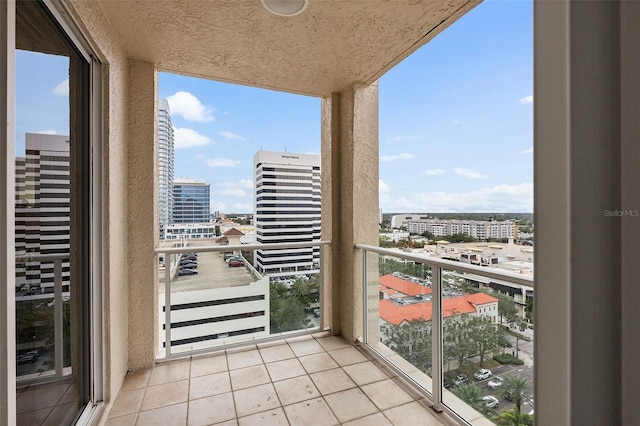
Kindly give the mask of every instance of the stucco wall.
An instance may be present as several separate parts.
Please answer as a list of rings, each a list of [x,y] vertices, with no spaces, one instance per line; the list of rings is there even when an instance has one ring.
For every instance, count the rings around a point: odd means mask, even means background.
[[[126,163],[127,119],[127,90],[128,70],[125,55],[120,43],[114,36],[115,32],[96,3],[77,0],[70,0],[68,4],[72,17],[89,40],[102,64],[103,82],[102,124],[103,128],[102,154],[103,160],[103,259],[103,320],[104,346],[103,351],[104,377],[104,399],[108,404],[118,394],[128,368],[127,328],[128,324],[127,235],[127,204],[126,193],[127,171]]]

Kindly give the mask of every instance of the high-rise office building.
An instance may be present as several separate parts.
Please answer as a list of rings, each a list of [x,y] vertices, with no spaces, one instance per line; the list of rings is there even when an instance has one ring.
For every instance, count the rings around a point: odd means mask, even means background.
[[[255,207],[254,223],[257,243],[269,244],[293,242],[318,242],[321,237],[321,200],[320,155],[315,155],[280,152],[258,151],[254,157]],[[260,272],[276,276],[284,276],[319,272],[320,248],[310,246],[304,248],[269,250],[257,250],[254,259],[254,265]]]
[[[166,99],[160,99],[158,111],[158,171],[158,213],[160,238],[164,239],[166,226],[173,223],[173,206],[174,202],[173,195],[174,165],[174,132],[168,103]]]
[[[15,225],[16,241],[16,288],[28,287],[30,291],[38,293],[54,293],[54,269],[53,262],[49,260],[37,260],[36,255],[69,255],[70,217],[70,169],[69,136],[26,133],[25,138],[25,157],[16,157],[16,221]],[[62,277],[63,291],[68,291],[69,277],[69,258],[62,261]]]
[[[173,188],[173,201],[174,205],[173,212],[173,223],[205,223],[210,221],[210,185],[194,179],[184,178],[175,178]]]

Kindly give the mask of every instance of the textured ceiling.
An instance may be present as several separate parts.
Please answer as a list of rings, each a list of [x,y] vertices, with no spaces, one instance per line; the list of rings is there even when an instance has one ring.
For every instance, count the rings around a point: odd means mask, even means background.
[[[355,82],[370,83],[413,51],[424,44],[478,3],[474,0],[310,0],[307,8],[302,14],[292,17],[282,17],[269,13],[258,0],[99,0],[113,28],[123,42],[130,57],[154,63],[161,70],[188,75],[317,96],[326,96],[333,92],[339,92]]]

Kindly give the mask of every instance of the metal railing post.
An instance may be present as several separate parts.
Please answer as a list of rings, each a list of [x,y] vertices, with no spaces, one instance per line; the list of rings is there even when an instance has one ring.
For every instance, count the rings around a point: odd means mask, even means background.
[[[432,266],[431,270],[432,296],[432,383],[433,401],[432,408],[438,412],[442,412],[443,366],[443,331],[441,273],[441,268],[438,266]]]
[[[172,258],[170,253],[164,252],[165,270],[165,284],[164,288],[165,294],[164,300],[165,312],[165,358],[169,358],[171,355],[171,287]]]
[[[63,373],[64,360],[63,317],[62,279],[62,259],[55,259],[54,261],[54,328],[55,376],[58,377],[62,377]]]

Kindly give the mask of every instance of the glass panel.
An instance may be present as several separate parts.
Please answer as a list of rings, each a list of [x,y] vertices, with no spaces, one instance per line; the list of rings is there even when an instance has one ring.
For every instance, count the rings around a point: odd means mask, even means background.
[[[367,325],[367,340],[370,346],[379,352],[409,376],[413,380],[427,390],[431,391],[432,345],[431,269],[428,265],[387,255],[380,255],[368,252],[366,257]]]
[[[180,247],[184,249],[180,255],[159,256],[159,285],[158,297],[160,332],[158,355],[162,357],[166,356],[165,299],[165,279],[169,267],[170,287],[171,354],[175,354],[213,348],[231,344],[267,338],[271,335],[306,330],[317,330],[320,324],[319,277],[317,273],[301,274],[289,278],[285,278],[262,274],[251,265],[253,251],[200,251],[196,241],[164,242],[165,247]]]
[[[88,370],[88,321],[87,317],[88,253],[88,164],[87,112],[83,107],[86,103],[88,65],[76,51],[41,2],[18,1],[16,5],[16,200],[15,221],[16,235],[16,346],[17,424],[72,424],[89,399]]]

